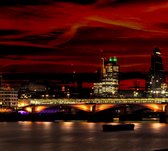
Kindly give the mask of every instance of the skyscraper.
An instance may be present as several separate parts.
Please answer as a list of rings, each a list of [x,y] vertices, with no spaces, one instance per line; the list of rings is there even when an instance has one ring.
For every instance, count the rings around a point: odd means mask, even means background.
[[[119,80],[119,68],[118,61],[116,57],[111,57],[107,60],[103,58],[102,59],[101,76],[101,81],[97,83],[94,83],[94,88],[93,86],[94,93],[93,91],[94,96],[99,97],[116,97],[118,96]]]
[[[147,96],[150,97],[159,97],[164,96],[166,92],[167,86],[165,82],[166,82],[165,74],[164,73],[162,60],[161,53],[159,48],[155,48],[153,51],[153,53],[151,57],[151,65],[150,70],[148,74],[146,82],[146,86]]]

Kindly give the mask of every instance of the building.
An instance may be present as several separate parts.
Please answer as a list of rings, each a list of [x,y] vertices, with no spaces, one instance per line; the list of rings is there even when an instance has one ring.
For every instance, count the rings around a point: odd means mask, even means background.
[[[119,82],[119,68],[118,61],[116,57],[111,57],[107,60],[103,58],[102,59],[101,76],[101,81],[96,83],[94,83],[93,90],[93,95],[96,97],[107,97],[105,98],[112,97],[116,97],[118,96]]]
[[[18,91],[16,91],[12,89],[4,89],[4,88],[0,90],[0,103],[2,107],[13,108],[17,108],[18,106]]]
[[[161,53],[159,48],[155,48],[153,51],[153,53],[151,57],[151,63],[150,70],[147,76],[146,85],[147,98],[148,97],[165,97],[167,94],[167,90],[166,77],[165,77],[163,65],[162,60]]]
[[[18,91],[16,91],[13,89],[8,85],[4,85],[2,82],[2,75],[0,75],[0,106],[3,108],[11,108],[16,109],[18,106]]]

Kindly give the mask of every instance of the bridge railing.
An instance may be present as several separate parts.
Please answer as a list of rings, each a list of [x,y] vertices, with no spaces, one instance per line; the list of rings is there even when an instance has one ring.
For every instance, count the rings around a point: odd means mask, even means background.
[[[136,104],[137,102],[137,104],[142,103],[140,104],[145,103],[143,104],[152,103],[158,104],[163,103],[168,103],[168,98],[102,98],[86,99],[76,99],[68,98],[70,99],[66,98],[59,98],[57,99],[31,99],[29,100],[30,104],[34,104],[41,105],[46,104],[50,105],[65,104],[95,104],[93,103],[98,104],[130,104],[128,103],[132,104]]]

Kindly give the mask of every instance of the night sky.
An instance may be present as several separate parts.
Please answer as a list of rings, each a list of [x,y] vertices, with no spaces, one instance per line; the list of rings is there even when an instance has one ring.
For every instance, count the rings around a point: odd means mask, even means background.
[[[117,56],[121,72],[137,71],[146,72],[150,69],[150,59],[152,51],[155,47],[159,47],[161,51],[165,70],[168,70],[168,64],[167,60],[168,56],[168,0],[83,0],[0,0],[0,72],[5,73],[40,73],[77,72],[90,72],[94,73],[100,66],[100,58],[102,57]]]

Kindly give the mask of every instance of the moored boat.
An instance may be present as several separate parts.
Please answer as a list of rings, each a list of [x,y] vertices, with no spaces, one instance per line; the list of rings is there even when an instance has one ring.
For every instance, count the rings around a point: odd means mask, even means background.
[[[103,131],[123,131],[130,130],[134,130],[134,124],[119,124],[115,125],[105,124],[101,127],[103,127]]]

